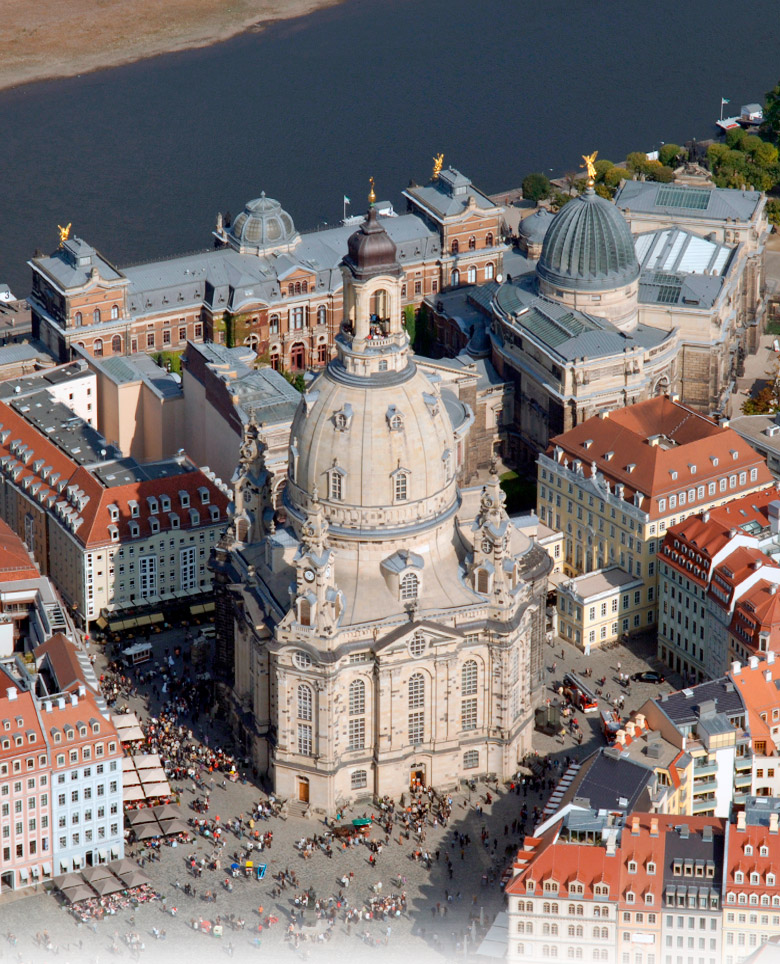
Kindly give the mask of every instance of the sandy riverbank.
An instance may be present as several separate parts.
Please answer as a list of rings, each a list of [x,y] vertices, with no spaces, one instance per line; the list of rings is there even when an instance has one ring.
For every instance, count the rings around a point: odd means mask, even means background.
[[[70,76],[183,49],[204,46],[223,40],[249,29],[260,29],[272,22],[302,16],[317,9],[333,5],[342,0],[76,0],[7,0],[3,5],[3,30],[0,39],[0,90],[43,79]]]

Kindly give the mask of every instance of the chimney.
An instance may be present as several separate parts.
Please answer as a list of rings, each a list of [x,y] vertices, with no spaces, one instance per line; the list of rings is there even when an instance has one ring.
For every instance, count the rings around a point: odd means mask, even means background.
[[[749,656],[749,669],[754,670],[758,667],[759,661],[757,656]]]
[[[710,520],[710,514],[709,510],[705,510],[702,514],[702,521],[707,524]]]
[[[731,669],[732,675],[739,675],[741,672],[741,663],[737,661],[731,663]]]
[[[604,420],[609,418],[609,412],[605,410],[603,410],[598,413],[600,419]]]
[[[635,815],[631,817],[631,835],[639,835],[640,831],[640,820],[639,816]]]
[[[83,698],[86,694],[86,689],[85,685],[81,684],[80,684],[78,688],[78,696]]]
[[[628,736],[634,739],[636,727],[634,721],[628,721],[625,725],[625,730]]]
[[[772,671],[770,670],[765,670],[764,673],[764,677],[767,682],[771,682],[772,680]]]
[[[768,665],[772,665],[775,660],[775,651],[768,651],[765,658]]]
[[[57,702],[58,709],[63,710],[65,709],[65,698],[63,697],[58,697]]]
[[[746,828],[746,816],[745,811],[739,811],[737,815],[737,831],[745,832]]]
[[[48,713],[52,711],[52,704],[51,700],[45,700],[43,706],[44,706],[44,710],[47,714]]]
[[[621,728],[622,729],[618,729],[615,735],[615,743],[625,747],[626,730]]]
[[[652,817],[650,823],[650,837],[659,837],[659,822],[657,817]]]
[[[637,728],[644,729],[646,725],[646,719],[644,714],[637,712],[634,717],[634,721]]]
[[[17,699],[17,689],[15,686],[7,687],[7,698],[9,701],[13,701]]]
[[[774,811],[770,812],[769,819],[769,832],[772,834],[778,834],[778,811]]]

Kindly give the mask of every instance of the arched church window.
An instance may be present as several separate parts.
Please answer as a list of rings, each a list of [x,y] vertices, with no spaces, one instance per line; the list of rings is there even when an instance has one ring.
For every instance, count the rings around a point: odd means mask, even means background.
[[[464,663],[462,670],[461,689],[463,696],[477,695],[478,679],[478,667],[475,660],[469,660]]]
[[[311,605],[308,599],[303,598],[299,601],[300,623],[303,626],[310,626],[312,621]]]
[[[351,773],[350,781],[351,789],[356,789],[365,788],[367,785],[367,770],[356,770]]]
[[[93,343],[93,354],[97,357],[101,357],[103,354],[103,343],[101,339],[96,339]]]
[[[280,316],[275,313],[270,315],[269,322],[269,334],[278,334],[279,330],[279,326]]]
[[[492,262],[488,262],[485,266],[485,281],[493,280],[495,273],[494,266]]]
[[[344,477],[343,473],[339,471],[332,471],[329,475],[329,498],[335,501],[342,501],[344,496],[344,484],[343,486]]]
[[[469,266],[468,268],[467,275],[468,283],[472,284],[476,283],[477,279],[477,270],[475,266]]]
[[[305,279],[301,284],[301,287],[302,293],[308,293],[308,283]]]
[[[453,239],[451,245],[451,254],[456,256],[459,252],[459,243],[458,239]]]
[[[476,237],[472,235],[469,239],[468,244],[468,246],[469,250],[475,250],[476,248]]]
[[[349,715],[360,715],[365,713],[365,681],[358,679],[351,682],[349,688]]]
[[[306,721],[312,721],[313,717],[313,693],[311,687],[306,684],[300,684],[297,689],[298,711],[298,719]]]
[[[278,371],[280,366],[280,357],[278,351],[270,353],[270,362],[272,370]]]
[[[485,244],[486,247],[492,247],[494,244],[494,236],[492,232],[488,232],[486,235]]]
[[[395,473],[394,480],[394,502],[406,501],[408,497],[408,473],[401,471]]]
[[[81,311],[75,312],[74,321],[75,326],[81,326],[83,322],[83,316]]]
[[[484,594],[488,593],[489,587],[489,575],[487,571],[483,569],[480,569],[477,574],[477,592]]]
[[[418,598],[419,590],[419,579],[416,573],[410,572],[404,575],[400,583],[400,595],[402,600],[409,600]]]
[[[305,367],[305,344],[297,343],[292,346],[290,353],[290,368],[295,371],[302,371]]]
[[[295,292],[295,287],[292,283],[288,285],[288,296],[293,296]]]
[[[116,320],[119,316],[119,310],[117,305],[112,305],[110,316],[112,320]]]
[[[101,319],[101,312],[99,308],[95,308],[93,312],[93,321],[95,324],[100,323]]]
[[[469,750],[464,753],[463,760],[463,769],[474,769],[479,767],[479,752],[476,750]]]
[[[320,305],[317,310],[317,325],[325,325],[327,322],[327,311],[325,305]]]
[[[425,702],[425,683],[423,673],[415,673],[409,678],[408,691],[409,700],[408,704],[410,709],[424,708]]]
[[[122,349],[122,345],[121,336],[116,335],[112,337],[112,353],[117,354],[121,353]]]
[[[451,276],[451,285],[455,286],[459,285],[460,281],[460,273],[458,269],[453,269]]]
[[[300,282],[296,282],[295,285],[295,294],[301,294],[302,289],[301,284]]]

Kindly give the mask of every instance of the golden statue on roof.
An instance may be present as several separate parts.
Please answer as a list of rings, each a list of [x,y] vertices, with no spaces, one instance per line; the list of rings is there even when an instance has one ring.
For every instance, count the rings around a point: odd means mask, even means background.
[[[58,229],[60,238],[59,242],[60,248],[69,237],[72,225],[72,222],[69,222],[65,227],[58,225]]]
[[[433,165],[432,179],[434,180],[438,179],[438,178],[443,166],[444,155],[443,153],[439,153],[433,157]]]
[[[368,197],[369,204],[373,206],[376,201],[375,186],[375,181],[374,177],[369,177],[370,187],[370,191]]]
[[[582,155],[582,158],[585,163],[580,167],[587,169],[588,180],[592,183],[595,179],[596,175],[596,171],[594,163],[598,155],[598,151],[594,151],[591,155]]]

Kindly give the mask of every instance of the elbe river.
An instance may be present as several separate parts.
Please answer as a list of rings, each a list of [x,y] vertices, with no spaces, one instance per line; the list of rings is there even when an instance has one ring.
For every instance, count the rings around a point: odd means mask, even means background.
[[[218,210],[236,213],[262,191],[280,200],[302,230],[339,221],[344,194],[352,198],[351,213],[363,212],[370,174],[376,178],[378,195],[402,207],[399,195],[410,179],[427,180],[436,151],[490,194],[519,185],[525,174],[536,169],[559,174],[575,169],[586,151],[617,161],[630,152],[714,136],[721,95],[732,99],[727,111],[763,98],[780,77],[778,0],[654,0],[601,0],[589,4],[567,0],[349,0],[335,7],[203,49],[167,55],[129,65],[0,92],[3,230],[0,234],[0,277],[21,297],[29,292],[28,260],[37,247],[50,252],[57,245],[57,224],[73,223],[73,230],[117,265],[207,247]]]

